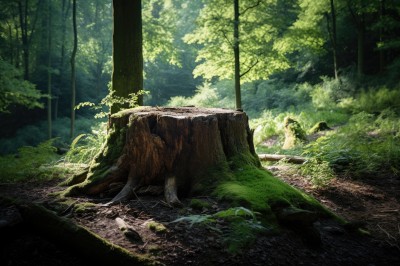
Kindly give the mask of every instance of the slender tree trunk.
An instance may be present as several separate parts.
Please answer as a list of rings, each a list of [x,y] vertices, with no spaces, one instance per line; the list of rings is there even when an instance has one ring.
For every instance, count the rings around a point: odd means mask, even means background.
[[[112,85],[112,91],[114,92],[114,96],[121,97],[125,99],[129,99],[129,94],[133,93],[137,93],[143,89],[143,72],[142,31],[141,4],[140,0],[133,1],[131,0],[113,0],[113,18],[114,22],[113,27],[113,62]],[[111,115],[130,106],[126,103],[115,103],[111,108]],[[143,99],[141,95],[138,99],[137,105],[143,105]]]
[[[16,53],[15,64],[14,64],[16,68],[19,68],[20,66],[20,52],[19,37],[20,39],[19,34],[19,29],[17,25],[18,24],[15,24],[15,28],[16,34],[15,43],[17,44],[16,47]]]
[[[357,75],[360,79],[364,73],[364,49],[365,31],[365,27],[363,19],[360,21],[360,25],[358,26],[357,39]]]
[[[234,0],[234,60],[235,70],[234,68],[235,89],[236,107],[237,109],[241,109],[241,96],[240,75],[240,63],[239,32],[239,0]]]
[[[73,31],[74,38],[73,51],[72,51],[70,63],[71,63],[71,117],[70,134],[71,140],[74,136],[75,118],[75,116],[76,87],[75,66],[75,59],[77,51],[77,47],[78,43],[77,34],[76,12],[76,0],[73,0],[72,9]]]
[[[10,42],[9,45],[10,58],[9,61],[10,59],[10,64],[13,65],[14,63],[14,49],[13,40],[12,29],[12,25],[8,23],[7,22],[8,26],[8,33]]]
[[[18,1],[19,16],[21,33],[22,44],[23,56],[24,74],[24,78],[25,80],[29,80],[29,51],[28,32],[27,26],[28,16],[28,7],[29,1],[27,0],[24,1],[24,5],[22,0]]]
[[[54,118],[56,121],[58,114],[57,116],[58,110],[58,104],[59,96],[60,98],[62,92],[62,88],[64,88],[65,74],[65,52],[66,48],[65,46],[66,38],[66,34],[67,24],[66,24],[69,13],[71,3],[70,0],[62,0],[61,19],[61,45],[60,66],[60,71],[59,80],[60,92],[57,93],[57,96],[55,106],[55,113]]]
[[[330,0],[331,13],[332,25],[332,46],[333,54],[334,72],[335,78],[337,81],[338,77],[338,73],[337,56],[337,40],[336,21],[336,13],[335,9],[334,0]]]
[[[48,90],[47,111],[48,129],[48,138],[51,139],[52,137],[52,87],[51,66],[51,60],[52,40],[52,36],[51,32],[52,32],[51,28],[52,24],[52,15],[51,0],[47,3],[49,4],[48,13],[48,64],[47,68],[48,76],[47,88]]]
[[[382,23],[385,15],[385,0],[380,0],[380,15],[381,25],[379,29],[379,37],[381,44],[384,40],[384,31],[385,33],[384,23]],[[386,65],[385,64],[385,51],[382,49],[380,49],[379,52],[379,59],[380,73],[383,73],[385,69]]]

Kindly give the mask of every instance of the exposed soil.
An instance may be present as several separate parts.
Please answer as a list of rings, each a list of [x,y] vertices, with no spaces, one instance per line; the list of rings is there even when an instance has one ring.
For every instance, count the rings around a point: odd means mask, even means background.
[[[400,265],[400,202],[400,183],[398,178],[384,177],[366,182],[342,179],[334,180],[328,189],[316,190],[302,177],[294,173],[289,166],[274,166],[269,168],[276,176],[314,196],[332,211],[357,225],[361,226],[370,232],[370,236],[363,236],[343,228],[333,220],[320,220],[314,224],[321,235],[322,243],[320,247],[309,246],[298,234],[289,230],[284,230],[278,234],[260,235],[253,244],[235,254],[229,253],[222,234],[206,226],[190,225],[184,222],[170,223],[183,215],[215,213],[220,210],[227,209],[225,205],[210,198],[201,198],[211,204],[207,209],[196,210],[189,207],[189,199],[183,199],[184,209],[172,208],[165,204],[161,196],[139,196],[135,199],[123,204],[104,207],[98,199],[80,198],[73,198],[76,203],[89,202],[95,203],[81,211],[72,209],[62,213],[75,222],[86,227],[102,237],[133,252],[149,255],[165,265]],[[89,261],[77,256],[70,248],[53,244],[29,228],[17,227],[13,230],[2,230],[0,258],[2,265],[90,265]],[[0,184],[0,194],[41,203],[48,208],[60,212],[60,207],[49,194],[63,188],[57,187],[57,180],[42,183]],[[142,241],[130,241],[119,230],[115,220],[119,216],[140,234]],[[150,220],[165,224],[167,231],[158,233],[149,229],[146,225]],[[227,225],[222,221],[212,225],[223,232],[227,229]],[[0,218],[14,210],[3,207],[0,211]]]

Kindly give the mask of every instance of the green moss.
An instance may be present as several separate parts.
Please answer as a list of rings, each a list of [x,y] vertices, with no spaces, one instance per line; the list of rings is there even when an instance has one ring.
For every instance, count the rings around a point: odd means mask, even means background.
[[[147,223],[147,228],[148,228],[152,231],[156,233],[164,233],[168,230],[167,229],[163,224],[153,221],[151,221]]]
[[[88,202],[83,202],[85,203],[80,203],[75,205],[74,210],[74,211],[78,213],[82,213],[92,209],[96,206],[96,204]]]
[[[314,134],[321,131],[327,130],[331,130],[331,129],[327,124],[325,121],[320,121],[318,122],[310,129],[308,133],[310,134]]]
[[[297,121],[289,117],[284,118],[285,136],[285,141],[283,147],[283,149],[290,149],[301,143],[303,143],[307,141],[306,133],[305,132]]]
[[[332,216],[332,214],[312,197],[276,178],[269,172],[257,167],[242,164],[236,166],[231,176],[230,180],[224,180],[216,188],[214,193],[220,198],[232,201],[234,205],[243,206],[263,214],[264,218],[274,223],[275,217],[271,207],[277,204],[284,204],[288,206],[293,206],[317,212],[322,215]]]
[[[197,210],[202,210],[204,208],[209,208],[211,207],[210,203],[207,202],[203,200],[197,199],[191,199],[191,200],[189,204],[190,207]]]

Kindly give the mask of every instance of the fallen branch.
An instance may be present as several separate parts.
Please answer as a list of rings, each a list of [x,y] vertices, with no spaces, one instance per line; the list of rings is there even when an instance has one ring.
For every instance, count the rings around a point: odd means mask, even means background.
[[[262,161],[277,161],[284,160],[290,163],[298,164],[302,164],[306,162],[307,162],[308,158],[297,156],[286,155],[268,154],[258,154],[259,159]]]

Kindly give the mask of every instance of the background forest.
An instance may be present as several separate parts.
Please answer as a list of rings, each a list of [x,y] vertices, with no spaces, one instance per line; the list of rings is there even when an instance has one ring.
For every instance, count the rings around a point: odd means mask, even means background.
[[[302,0],[239,0],[239,40],[234,38],[234,1],[218,0],[142,0],[143,28],[145,105],[160,106],[193,106],[235,108],[234,47],[237,40],[240,45],[242,107],[251,119],[257,150],[261,152],[306,155],[313,159],[300,169],[317,185],[324,185],[337,171],[354,176],[371,175],[378,173],[398,175],[400,162],[400,0],[326,0],[322,1]],[[73,86],[71,68],[74,40],[72,0],[0,0],[0,146],[2,175],[9,180],[46,173],[46,168],[37,168],[41,164],[56,161],[87,163],[97,152],[105,137],[105,125],[112,68],[112,4],[109,0],[77,1],[76,14],[77,33],[76,80]],[[284,118],[289,116],[298,121],[311,140],[288,150],[281,149],[284,139]],[[318,121],[326,121],[333,130],[318,138],[309,131]],[[71,124],[71,113],[76,113],[76,122]],[[61,157],[57,153],[70,150]],[[22,169],[16,175],[15,169]]]

